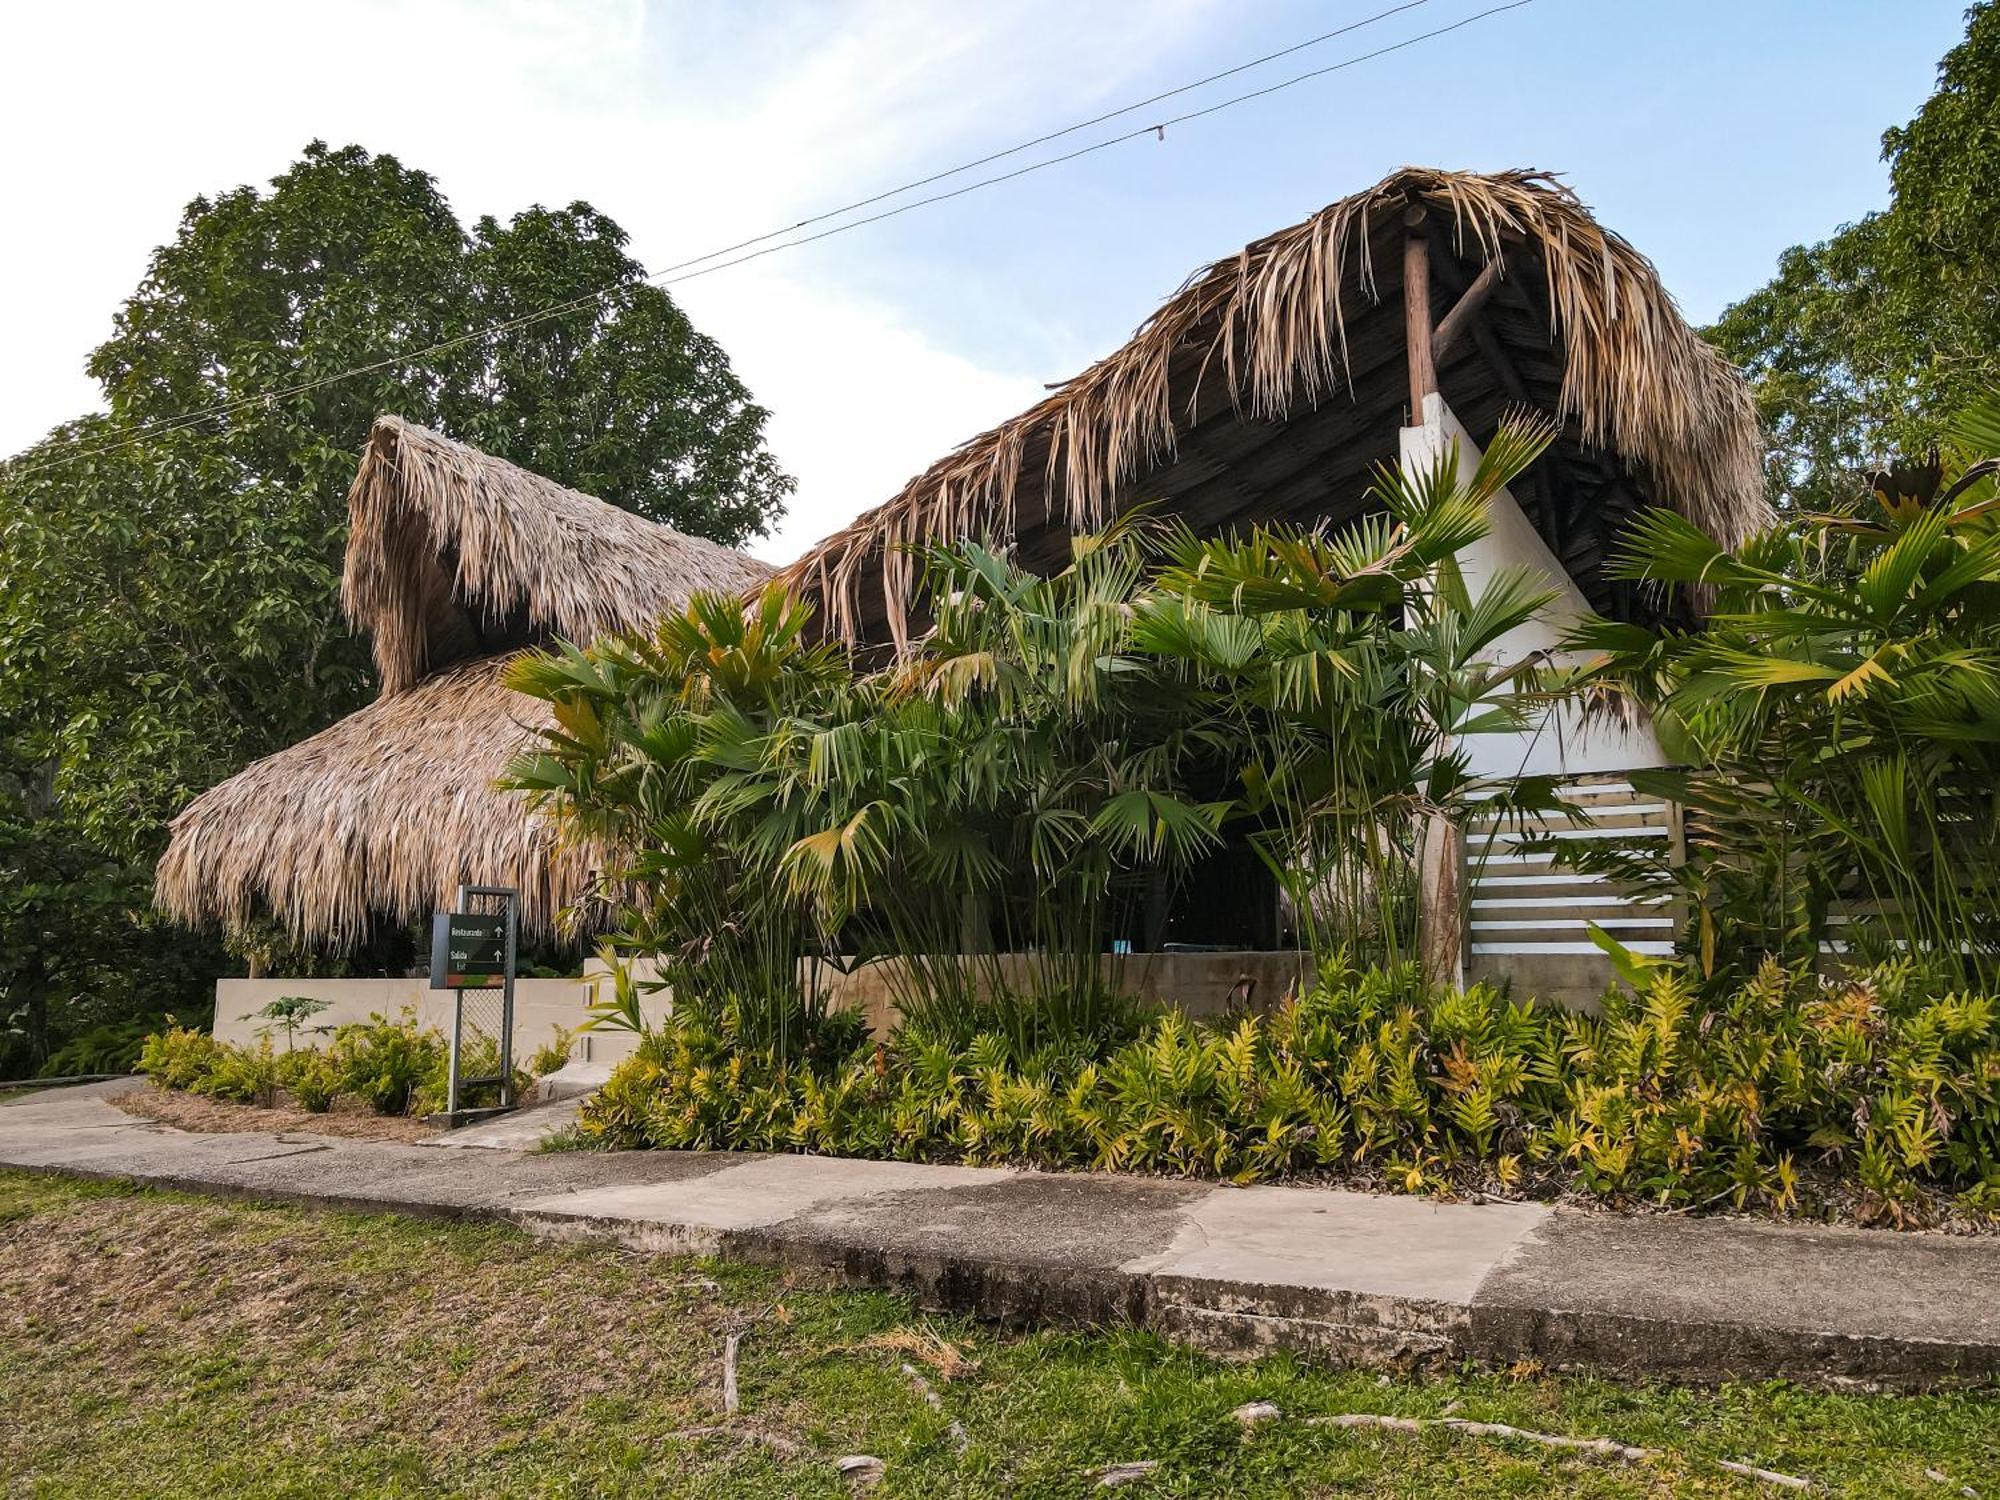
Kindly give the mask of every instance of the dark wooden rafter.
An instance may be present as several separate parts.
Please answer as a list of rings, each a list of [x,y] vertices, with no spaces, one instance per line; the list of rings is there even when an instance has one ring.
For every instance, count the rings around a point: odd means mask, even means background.
[[[1374,409],[1355,431],[1355,438],[1337,454],[1318,454],[1283,474],[1273,476],[1255,500],[1255,510],[1302,521],[1341,523],[1363,512],[1372,477],[1380,464],[1393,461],[1405,416],[1401,399]],[[1230,519],[1239,518],[1245,511],[1239,508]]]
[[[1437,325],[1431,341],[1431,357],[1434,365],[1442,365],[1458,343],[1473,332],[1482,310],[1501,279],[1501,262],[1497,257],[1488,262],[1471,284],[1461,293],[1452,307]]]
[[[1485,316],[1485,306],[1500,282],[1498,258],[1489,262],[1476,279],[1468,283],[1455,257],[1448,254],[1435,258],[1431,268],[1440,283],[1458,299],[1438,331],[1437,344],[1442,344],[1445,327],[1463,311],[1464,317],[1452,331],[1451,344],[1468,337],[1511,402],[1524,406],[1535,405],[1526,382]],[[1474,291],[1483,282],[1487,287],[1474,301]]]
[[[1291,509],[1300,486],[1322,495],[1339,493],[1336,485],[1324,476],[1336,471],[1363,477],[1394,450],[1394,431],[1402,422],[1403,399],[1399,388],[1384,378],[1404,360],[1400,341],[1383,349],[1380,359],[1355,369],[1354,388],[1363,391],[1382,389],[1384,394],[1369,406],[1356,405],[1350,392],[1343,391],[1312,411],[1279,425],[1275,436],[1225,471],[1179,491],[1163,487],[1160,493],[1173,494],[1193,525],[1212,528],[1227,526],[1252,511]],[[1389,447],[1380,445],[1386,417]]]

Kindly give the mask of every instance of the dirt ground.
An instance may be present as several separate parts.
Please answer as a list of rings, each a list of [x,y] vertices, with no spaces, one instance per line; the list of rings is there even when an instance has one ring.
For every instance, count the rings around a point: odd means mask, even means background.
[[[199,1133],[264,1132],[308,1133],[378,1141],[421,1142],[436,1139],[438,1131],[412,1118],[377,1115],[361,1104],[338,1100],[330,1111],[317,1114],[290,1107],[269,1108],[209,1099],[187,1093],[164,1090],[148,1085],[120,1095],[109,1101],[124,1112]]]

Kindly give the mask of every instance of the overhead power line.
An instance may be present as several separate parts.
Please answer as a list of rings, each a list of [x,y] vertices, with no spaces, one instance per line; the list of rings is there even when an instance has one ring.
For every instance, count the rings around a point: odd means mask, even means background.
[[[1408,0],[1356,21],[1207,76],[1005,148],[882,191],[870,196],[720,249],[662,268],[653,275],[663,276],[859,210],[1001,160],[1179,96],[1324,43],[1409,10],[1428,4],[1431,0]]]
[[[629,280],[426,346],[285,387],[142,423],[116,440],[16,472],[20,478],[79,459],[116,451],[150,436],[162,436],[245,409],[274,404],[341,381],[403,365],[590,307],[641,283],[670,287],[786,250],[810,244],[989,188],[1148,136],[1164,139],[1167,129],[1195,121],[1466,28],[1494,16],[1526,7],[1535,0],[1506,0],[1451,23],[1360,54],[1028,164],[803,235],[796,231],[832,220],[1184,94],[1430,2],[1407,0],[1363,19],[1133,103],[774,230],[648,273],[639,281]]]

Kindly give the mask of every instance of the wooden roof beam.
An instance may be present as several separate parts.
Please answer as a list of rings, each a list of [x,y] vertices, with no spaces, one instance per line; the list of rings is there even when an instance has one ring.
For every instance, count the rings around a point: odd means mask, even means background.
[[[1456,344],[1471,332],[1485,304],[1500,280],[1501,262],[1496,258],[1487,263],[1477,278],[1459,296],[1455,303],[1436,327],[1431,344],[1431,355],[1434,365],[1442,365]]]
[[[1467,283],[1454,256],[1446,255],[1434,259],[1432,268],[1439,281],[1459,299],[1445,321],[1448,323],[1465,307],[1466,315],[1461,324],[1452,330],[1452,342],[1463,336],[1469,337],[1512,402],[1524,406],[1535,405],[1521,375],[1483,315],[1483,306],[1499,281],[1496,273],[1478,301],[1467,306],[1475,287],[1496,269],[1497,261],[1489,262],[1478,279]],[[1445,328],[1440,324],[1439,335]]]

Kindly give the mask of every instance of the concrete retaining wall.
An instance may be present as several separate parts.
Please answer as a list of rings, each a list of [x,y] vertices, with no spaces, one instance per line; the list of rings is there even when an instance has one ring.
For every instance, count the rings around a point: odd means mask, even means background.
[[[1175,1006],[1192,1016],[1211,1016],[1236,1006],[1261,1010],[1273,1008],[1300,980],[1308,957],[1296,950],[1209,953],[1141,953],[1103,956],[1101,971],[1107,984],[1120,992],[1150,1002]],[[898,1015],[894,998],[900,987],[901,960],[885,958],[848,974],[830,974],[827,986],[831,1004],[838,1009],[858,1008],[864,1010],[876,1035],[885,1036]],[[1016,989],[1032,988],[1032,965],[1025,955],[1007,954],[996,957],[1003,982]]]

